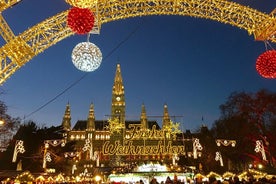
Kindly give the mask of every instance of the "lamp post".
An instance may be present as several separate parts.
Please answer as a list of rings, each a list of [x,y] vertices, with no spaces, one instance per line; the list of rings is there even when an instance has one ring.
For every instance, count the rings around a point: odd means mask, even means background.
[[[16,140],[16,142],[13,155],[12,162],[16,162],[18,152],[19,153],[24,153],[25,151],[24,147],[23,142],[22,140]]]

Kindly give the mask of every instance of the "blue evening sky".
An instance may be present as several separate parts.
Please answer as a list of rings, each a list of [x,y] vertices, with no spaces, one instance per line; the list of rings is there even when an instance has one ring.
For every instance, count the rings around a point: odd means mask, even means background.
[[[255,68],[255,63],[258,56],[266,50],[263,42],[255,41],[253,35],[248,35],[247,31],[242,29],[210,20],[189,17],[173,16],[148,16],[115,21],[102,25],[100,35],[91,35],[89,39],[101,49],[104,59],[99,69],[88,74],[74,86],[61,95],[58,95],[85,74],[75,68],[71,60],[71,52],[75,45],[87,40],[87,36],[74,35],[63,40],[32,59],[10,77],[1,87],[6,93],[0,97],[8,107],[8,113],[13,117],[36,121],[39,125],[52,126],[60,125],[64,114],[66,104],[69,102],[71,107],[72,125],[78,120],[87,120],[90,103],[94,103],[96,120],[108,119],[106,115],[110,115],[112,87],[117,63],[120,63],[125,87],[126,109],[127,119],[139,119],[142,104],[145,104],[149,119],[161,120],[158,116],[163,116],[163,105],[166,104],[173,121],[180,122],[183,130],[189,129],[194,130],[204,123],[209,127],[220,117],[219,106],[225,103],[229,95],[233,92],[255,92],[263,88],[276,92],[276,79],[265,79],[258,75]],[[17,35],[38,23],[70,7],[64,0],[23,0],[13,7],[1,13],[13,31]],[[235,2],[249,6],[263,12],[270,13],[276,6],[276,0],[236,0]],[[60,96],[33,114],[39,108],[57,96]],[[135,29],[136,30],[124,43],[120,45]],[[0,38],[1,47],[5,42]],[[271,44],[273,48],[276,44]]]

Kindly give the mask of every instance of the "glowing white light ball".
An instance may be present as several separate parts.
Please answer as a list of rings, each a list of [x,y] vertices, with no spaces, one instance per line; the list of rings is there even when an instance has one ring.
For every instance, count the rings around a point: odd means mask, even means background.
[[[101,64],[102,60],[102,54],[99,48],[94,44],[90,42],[81,42],[75,46],[72,52],[72,61],[76,68],[77,68],[82,71],[86,72],[90,72],[95,70],[98,69]]]

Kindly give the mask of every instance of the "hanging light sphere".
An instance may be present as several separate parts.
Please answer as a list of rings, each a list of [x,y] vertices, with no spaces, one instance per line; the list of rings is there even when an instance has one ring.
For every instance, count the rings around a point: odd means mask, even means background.
[[[67,23],[68,25],[72,30],[73,31],[78,34],[85,34],[89,33],[92,29],[94,25],[94,16],[92,12],[87,8],[82,8],[74,7],[69,10],[69,11],[67,19]]]
[[[77,68],[82,71],[89,72],[93,71],[97,69],[98,69],[101,64],[102,60],[102,54],[99,48],[94,44],[90,42],[81,42],[75,46],[72,52],[72,61],[76,68]]]
[[[97,0],[66,0],[66,4],[67,3],[74,7],[83,8],[90,8],[96,5],[97,4]]]
[[[257,59],[256,64],[256,69],[261,76],[265,78],[276,78],[276,51],[274,50],[268,50],[260,55]]]

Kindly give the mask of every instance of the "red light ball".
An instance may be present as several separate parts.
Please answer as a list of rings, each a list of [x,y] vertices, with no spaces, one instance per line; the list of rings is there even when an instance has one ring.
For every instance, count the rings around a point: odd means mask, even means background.
[[[260,55],[257,59],[256,64],[256,69],[261,76],[265,78],[276,78],[276,51],[274,50],[268,50]]]
[[[73,31],[78,34],[85,34],[89,33],[92,29],[94,25],[94,16],[92,12],[87,8],[82,8],[74,7],[69,10],[69,11],[67,19],[67,23],[68,25],[72,30]]]

